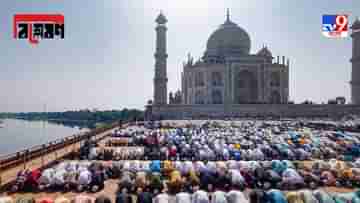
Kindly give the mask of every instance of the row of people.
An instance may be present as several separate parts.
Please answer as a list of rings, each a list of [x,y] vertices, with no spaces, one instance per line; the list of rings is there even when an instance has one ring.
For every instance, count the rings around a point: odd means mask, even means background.
[[[23,191],[31,192],[38,191],[50,190],[54,189],[63,191],[76,190],[80,192],[87,190],[88,191],[96,192],[102,190],[106,179],[113,178],[112,170],[107,169],[104,164],[97,162],[79,162],[75,161],[73,162],[63,162],[58,164],[53,167],[48,168],[42,171],[40,169],[28,170],[23,170],[18,173],[16,179],[12,185],[11,190],[12,192]]]
[[[232,160],[228,161],[207,162],[201,161],[165,161],[155,160],[153,161],[115,161],[111,162],[89,161],[77,161],[63,162],[53,167],[44,170],[22,171],[18,173],[18,176],[13,187],[13,191],[26,190],[30,191],[50,189],[71,190],[79,190],[77,191],[89,190],[95,192],[101,190],[104,186],[105,179],[113,178],[118,179],[122,182],[138,185],[148,185],[153,182],[151,177],[159,177],[163,182],[171,177],[171,173],[179,174],[178,179],[182,183],[194,181],[201,185],[220,185],[224,187],[227,185],[240,185],[244,187],[259,188],[297,189],[307,187],[314,188],[320,186],[338,186],[355,187],[360,186],[360,170],[358,162],[353,163],[334,160],[328,162],[322,161],[316,161],[311,164],[300,162],[292,162],[287,160],[259,161],[236,161]]]

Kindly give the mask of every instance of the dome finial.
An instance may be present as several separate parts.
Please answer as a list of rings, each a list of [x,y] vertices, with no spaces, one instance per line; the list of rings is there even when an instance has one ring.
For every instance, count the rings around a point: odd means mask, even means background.
[[[229,22],[230,20],[230,11],[228,7],[227,10],[227,16],[226,21]]]
[[[165,15],[164,15],[162,10],[160,10],[160,13],[156,19],[156,22],[159,24],[166,24],[167,23],[167,19],[166,19]]]

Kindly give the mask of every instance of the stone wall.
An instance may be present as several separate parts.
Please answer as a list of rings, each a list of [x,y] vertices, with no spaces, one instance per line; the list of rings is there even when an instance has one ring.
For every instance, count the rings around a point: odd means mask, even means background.
[[[196,118],[207,118],[230,117],[259,117],[270,116],[293,117],[340,117],[351,114],[360,115],[360,105],[334,105],[329,104],[321,105],[299,104],[243,104],[221,105],[207,104],[205,105],[153,105],[151,113],[154,119],[173,119]]]

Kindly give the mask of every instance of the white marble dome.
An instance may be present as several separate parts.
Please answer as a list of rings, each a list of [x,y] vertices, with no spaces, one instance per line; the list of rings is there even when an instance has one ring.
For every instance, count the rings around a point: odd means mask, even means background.
[[[239,55],[248,55],[250,52],[251,43],[250,38],[247,32],[242,28],[236,24],[230,21],[229,16],[224,24],[223,24],[216,30],[211,34],[207,42],[207,46],[206,55],[209,56],[218,56]]]

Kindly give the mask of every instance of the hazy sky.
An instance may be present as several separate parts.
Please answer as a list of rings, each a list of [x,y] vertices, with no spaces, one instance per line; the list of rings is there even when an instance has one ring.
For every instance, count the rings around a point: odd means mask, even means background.
[[[290,58],[290,100],[300,102],[309,99],[319,102],[338,96],[345,96],[349,101],[351,65],[349,61],[351,57],[351,38],[343,39],[326,39],[321,34],[321,14],[349,13],[351,23],[360,13],[360,0],[304,0],[300,1],[237,0],[216,1],[212,0],[104,0],[81,0],[77,1],[71,0],[2,0],[0,8],[0,111],[42,111],[45,103],[48,111],[59,111],[88,108],[108,109],[133,108],[142,108],[148,99],[152,99],[153,91],[155,37],[155,19],[161,9],[168,18],[168,90],[175,90],[181,87],[180,81],[181,65],[189,51],[197,60],[205,50],[207,39],[214,30],[225,21],[226,8],[230,8],[231,19],[249,33],[251,40],[251,53],[257,52],[265,42],[274,55],[284,55]],[[65,41],[43,41],[35,47],[25,41],[12,39],[12,16],[17,13],[62,13],[65,17]]]

